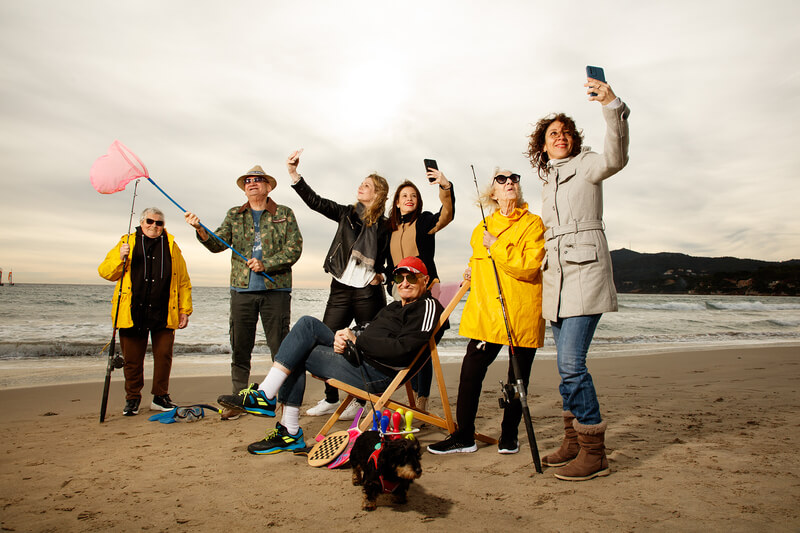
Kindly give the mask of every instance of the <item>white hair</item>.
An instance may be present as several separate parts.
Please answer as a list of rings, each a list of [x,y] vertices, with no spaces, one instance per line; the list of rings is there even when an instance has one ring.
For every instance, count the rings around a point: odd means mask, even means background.
[[[510,170],[495,167],[492,174],[492,177],[488,184],[480,194],[476,203],[476,205],[486,207],[491,214],[499,208],[498,202],[492,197],[494,193],[494,178],[500,174],[509,175],[514,173]],[[516,207],[521,207],[525,204],[520,183],[519,185],[519,194],[516,203]]]
[[[154,215],[158,215],[165,220],[164,213],[159,209],[155,207],[148,207],[141,211],[139,220],[140,224],[144,222],[148,214]]]

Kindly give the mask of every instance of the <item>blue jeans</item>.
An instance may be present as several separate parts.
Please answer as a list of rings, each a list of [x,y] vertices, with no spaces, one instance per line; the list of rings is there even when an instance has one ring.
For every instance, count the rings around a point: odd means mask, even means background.
[[[291,372],[278,393],[278,401],[289,406],[300,407],[303,401],[306,379],[306,371],[322,379],[334,378],[353,386],[374,393],[382,393],[391,382],[395,375],[387,375],[364,362],[360,368],[351,364],[340,354],[335,353],[333,348],[334,332],[321,321],[311,316],[302,316],[283,341],[275,357],[275,361]]]
[[[559,388],[562,398],[563,410],[572,412],[580,424],[592,425],[602,423],[598,401],[592,379],[586,366],[586,356],[597,325],[602,315],[593,315],[561,318],[557,321],[551,321],[551,327],[557,350],[558,371],[561,377]]]

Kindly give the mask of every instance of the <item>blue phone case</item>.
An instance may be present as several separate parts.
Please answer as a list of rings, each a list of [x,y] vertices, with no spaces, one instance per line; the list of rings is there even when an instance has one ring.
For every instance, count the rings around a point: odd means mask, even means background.
[[[604,74],[604,71],[602,67],[590,66],[586,66],[586,73],[587,77],[601,81],[605,83],[606,81]],[[597,96],[597,93],[592,92],[590,96]]]

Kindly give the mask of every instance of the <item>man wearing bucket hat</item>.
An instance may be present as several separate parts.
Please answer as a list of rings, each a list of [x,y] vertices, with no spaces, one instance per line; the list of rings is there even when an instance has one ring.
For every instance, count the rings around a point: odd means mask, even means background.
[[[216,234],[249,259],[245,261],[236,254],[231,253],[230,298],[230,339],[232,351],[231,373],[233,393],[248,387],[251,365],[251,354],[255,341],[257,325],[260,316],[268,347],[273,359],[282,341],[289,331],[292,278],[291,267],[301,256],[303,240],[294,213],[289,207],[277,204],[269,195],[277,186],[275,178],[265,173],[261,166],[257,165],[237,178],[235,183],[245,192],[247,203],[229,209]],[[185,220],[196,229],[198,240],[213,253],[225,251],[227,247],[208,233],[202,226],[198,217],[187,211]],[[222,418],[237,419],[239,412],[224,412]],[[267,279],[261,272],[268,274],[273,279]]]

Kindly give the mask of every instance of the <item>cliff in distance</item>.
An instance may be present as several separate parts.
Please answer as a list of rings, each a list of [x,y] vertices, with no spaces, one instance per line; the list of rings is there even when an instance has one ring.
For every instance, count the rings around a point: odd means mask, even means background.
[[[800,295],[800,260],[796,259],[780,262],[775,262],[729,257],[696,257],[679,253],[640,253],[626,249],[619,249],[611,252],[616,290],[621,293],[680,294],[794,295]]]

